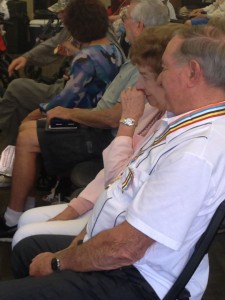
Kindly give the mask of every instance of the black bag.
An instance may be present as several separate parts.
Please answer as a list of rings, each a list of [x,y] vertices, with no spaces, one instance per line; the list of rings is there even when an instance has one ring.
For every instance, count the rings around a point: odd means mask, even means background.
[[[46,171],[49,175],[62,175],[69,171],[77,164],[84,161],[100,158],[102,158],[102,151],[107,147],[114,137],[113,137],[111,129],[100,129],[96,128],[88,127],[81,125],[75,129],[70,130],[70,128],[68,129],[46,130],[46,120],[37,120],[37,129],[39,144],[41,149],[41,153],[43,157]]]

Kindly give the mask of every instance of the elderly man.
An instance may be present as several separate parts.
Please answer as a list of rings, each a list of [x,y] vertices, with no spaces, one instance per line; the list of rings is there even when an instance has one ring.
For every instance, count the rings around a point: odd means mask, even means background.
[[[29,238],[19,243],[15,248],[13,264],[18,274],[25,275],[29,273],[32,277],[0,283],[0,299],[28,299],[32,294],[32,299],[59,299],[63,298],[68,299],[152,299],[162,299],[179,274],[191,253],[197,240],[207,227],[209,221],[217,207],[224,200],[225,190],[223,180],[225,173],[225,138],[224,134],[225,118],[225,76],[223,71],[225,66],[225,42],[224,35],[213,27],[201,27],[187,28],[172,39],[163,56],[163,70],[157,82],[164,88],[168,110],[174,115],[164,119],[159,129],[152,135],[131,160],[121,177],[114,181],[110,187],[100,196],[86,228],[71,243],[71,237],[61,236],[39,236]],[[208,269],[207,257],[205,257],[187,286],[194,300],[201,299],[207,283]]]
[[[18,135],[18,129],[21,122],[30,112],[37,108],[40,102],[49,102],[53,97],[61,92],[65,84],[64,79],[58,79],[54,84],[48,85],[43,83],[39,83],[29,78],[20,78],[12,81],[6,90],[4,95],[0,100],[0,130],[6,134],[1,138],[1,147],[9,145],[15,144],[17,133]],[[54,53],[55,48],[60,44],[68,40],[69,36],[70,36],[66,28],[64,28],[53,37],[48,39],[12,61],[8,68],[9,76],[13,74],[14,70],[18,70],[22,69],[27,65],[32,64],[40,66],[44,66],[63,59],[62,53]],[[60,0],[48,9],[58,14],[59,19],[63,19],[63,12],[68,4],[69,0]],[[1,181],[0,177],[0,186],[2,186]]]
[[[14,164],[12,189],[9,204],[4,215],[0,220],[0,238],[10,237],[14,234],[18,220],[24,209],[27,197],[33,186],[36,176],[36,159],[39,153],[42,153],[47,171],[52,172],[56,174],[65,171],[72,167],[79,162],[78,151],[82,145],[85,152],[89,152],[88,145],[79,141],[76,132],[61,132],[49,134],[45,132],[45,128],[37,128],[36,121],[25,122],[17,140],[15,164]],[[119,101],[119,97],[122,90],[128,86],[132,85],[136,82],[138,74],[136,67],[131,64],[129,59],[122,67],[119,73],[107,89],[102,99],[98,102],[99,106],[95,111],[86,109],[69,109],[57,107],[47,112],[48,117],[52,118],[56,117],[71,120],[95,127],[102,127],[107,125],[110,119],[117,119],[116,124],[118,124],[121,110],[120,104],[116,104],[112,109],[101,109],[102,106],[107,107],[114,102]],[[160,0],[133,0],[124,19],[127,37],[131,44],[141,33],[144,28],[157,25],[166,24],[169,20],[167,8],[162,4]],[[101,154],[100,143],[100,139],[103,146],[104,141],[100,133],[93,131],[93,135],[100,137],[92,147]],[[88,153],[89,157],[95,153]]]

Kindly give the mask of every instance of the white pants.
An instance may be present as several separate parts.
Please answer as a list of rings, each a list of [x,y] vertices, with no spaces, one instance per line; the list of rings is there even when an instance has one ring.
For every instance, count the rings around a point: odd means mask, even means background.
[[[66,204],[56,204],[58,205],[53,205],[34,208],[27,211],[23,213],[19,220],[18,229],[15,234],[12,241],[12,248],[21,240],[29,236],[41,234],[55,234],[70,235],[74,235],[74,236],[78,235],[87,223],[88,220],[91,213],[91,210],[78,218],[73,220],[63,221],[52,221],[46,222],[51,218],[52,218],[64,210],[68,205]]]

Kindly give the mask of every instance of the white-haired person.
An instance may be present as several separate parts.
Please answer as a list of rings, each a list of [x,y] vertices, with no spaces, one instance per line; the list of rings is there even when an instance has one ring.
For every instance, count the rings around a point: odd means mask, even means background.
[[[162,71],[157,80],[158,88],[162,88],[165,94],[165,109],[172,113],[164,118],[155,132],[147,138],[130,159],[125,169],[98,198],[87,225],[77,237],[61,235],[42,235],[29,237],[23,240],[14,247],[12,265],[19,277],[26,277],[0,283],[0,296],[2,300],[25,299],[31,297],[35,299],[81,299],[140,300],[158,300],[163,298],[178,276],[192,253],[196,243],[207,227],[216,209],[224,199],[225,189],[223,179],[225,175],[225,138],[224,134],[225,118],[225,76],[223,71],[225,67],[225,43],[224,34],[214,27],[206,26],[188,26],[170,39],[162,58]],[[209,268],[207,254],[186,286],[193,300],[201,300],[207,284]],[[140,103],[144,103],[144,92],[147,88],[147,83],[154,75],[145,63],[141,71],[144,80],[140,82],[138,95]]]

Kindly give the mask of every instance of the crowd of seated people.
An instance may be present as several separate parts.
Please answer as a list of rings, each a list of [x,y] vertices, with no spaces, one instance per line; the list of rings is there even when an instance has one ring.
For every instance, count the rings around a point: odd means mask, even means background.
[[[123,114],[116,140],[126,144],[124,138],[130,140],[130,146],[134,137],[135,126],[145,109],[145,96],[151,104],[156,107],[155,112],[141,131],[153,130],[152,134],[136,140],[136,149],[119,176],[114,177],[121,168],[113,162],[108,163],[115,170],[108,174],[110,182],[98,198],[86,227],[77,237],[62,235],[40,235],[28,237],[14,246],[12,261],[16,276],[25,278],[1,282],[0,295],[2,299],[24,299],[31,296],[35,299],[59,299],[63,297],[67,299],[79,298],[86,299],[96,298],[103,299],[162,299],[178,275],[192,251],[195,243],[205,229],[216,208],[223,199],[225,192],[222,180],[224,176],[224,144],[223,129],[225,120],[224,87],[224,79],[219,76],[212,77],[212,70],[224,69],[225,55],[224,33],[214,27],[207,26],[193,27],[173,24],[164,27],[146,30],[133,44],[131,59],[138,67],[140,74],[136,87],[128,88],[122,95],[122,112],[131,116],[128,124],[123,120],[129,117]],[[206,256],[186,287],[193,299],[201,299],[207,284],[208,270],[208,262]],[[158,124],[153,123],[166,111],[168,112]],[[174,36],[173,33],[179,26],[180,30]],[[210,56],[219,56],[214,60],[210,60]],[[120,152],[115,144],[112,149]],[[127,102],[135,104],[133,108]]]
[[[96,157],[96,153],[101,155],[104,144],[106,148],[108,140],[114,138],[110,130],[108,130],[109,137],[106,141],[100,130],[81,127],[77,130],[72,132],[56,132],[49,134],[45,129],[45,124],[46,121],[29,121],[22,124],[17,140],[15,160],[12,179],[21,180],[23,184],[12,184],[10,200],[7,208],[2,219],[1,235],[11,235],[15,232],[19,218],[23,211],[26,203],[27,198],[32,190],[36,177],[36,172],[37,168],[36,163],[37,156],[41,152],[47,172],[52,175],[53,174],[59,175],[68,170],[81,160],[89,158]],[[111,118],[118,128],[118,123],[121,113],[121,105],[119,102],[111,108],[107,108],[120,101],[120,94],[122,90],[128,86],[132,86],[137,81],[138,72],[135,66],[133,66],[129,58],[121,68],[119,73],[109,86],[102,98],[98,103],[96,110],[90,110],[86,109],[57,107],[48,111],[47,116],[48,119],[56,118],[68,119],[85,125],[97,127],[106,127]],[[138,0],[133,0],[127,13],[127,17],[124,21],[128,40],[132,44],[136,37],[140,35],[144,28],[168,23],[169,19],[167,8],[160,1]],[[90,152],[90,142],[92,148]],[[19,172],[19,176],[15,173]],[[23,170],[23,175],[20,171]]]
[[[103,300],[110,295],[111,299],[140,299],[140,292],[142,299],[160,299],[165,295],[187,260],[198,238],[205,229],[218,204],[222,201],[225,192],[220,179],[224,176],[223,162],[225,141],[222,135],[225,111],[223,77],[210,75],[212,69],[224,68],[225,58],[224,32],[216,26],[188,27],[182,24],[169,24],[168,10],[160,0],[132,0],[123,17],[127,40],[131,43],[130,56],[99,102],[101,107],[92,110],[80,108],[62,107],[52,108],[46,112],[47,120],[36,122],[35,117],[23,123],[17,140],[12,189],[9,204],[1,220],[0,237],[14,237],[12,262],[15,276],[28,278],[0,283],[0,299],[24,299],[32,295],[42,300],[46,295],[51,299],[65,299],[98,297]],[[116,137],[103,152],[104,168],[79,196],[66,205],[36,208],[23,213],[27,197],[32,190],[36,175],[36,159],[39,152],[43,155],[47,171],[58,174],[70,169],[77,161],[75,155],[79,152],[71,140],[77,136],[73,132],[56,134],[49,138],[44,124],[55,117],[72,120],[92,127],[118,127]],[[187,286],[194,300],[201,299],[207,284],[208,264],[206,257]],[[113,107],[103,104],[113,92]],[[68,11],[80,0],[72,0],[64,12]],[[210,62],[208,52],[220,59]],[[55,151],[56,146],[63,146],[63,151]],[[205,51],[200,50],[203,42]],[[215,192],[215,183],[219,188]],[[201,68],[207,63],[208,68]],[[93,3],[98,1],[88,0]]]
[[[102,3],[93,3],[88,1],[84,3],[72,2],[61,13],[66,28],[73,38],[74,44],[76,44],[77,51],[71,64],[71,71],[68,79],[65,83],[65,85],[61,92],[55,95],[46,103],[42,103],[48,101],[44,96],[39,94],[39,107],[30,113],[27,106],[31,107],[30,103],[27,105],[27,102],[32,102],[34,107],[36,100],[31,100],[33,97],[32,90],[26,90],[26,95],[19,93],[16,98],[12,95],[11,91],[15,86],[20,84],[21,80],[14,82],[12,86],[8,88],[1,100],[1,117],[2,128],[6,127],[13,128],[13,132],[17,132],[20,118],[23,113],[30,114],[22,121],[41,119],[47,111],[57,106],[68,107],[91,108],[95,107],[102,96],[106,88],[117,74],[123,62],[123,54],[121,48],[106,37],[108,26],[108,18],[105,7]],[[19,105],[18,98],[23,98],[23,106]],[[11,124],[11,119],[16,119],[17,125]],[[43,87],[43,84],[34,85],[39,91],[39,86]],[[2,175],[2,185],[7,180]],[[80,9],[81,5],[83,9],[83,13],[77,13]],[[15,61],[9,68],[12,69],[15,65]],[[12,132],[8,132],[8,136],[13,136]],[[31,83],[28,79],[26,86]],[[94,24],[92,18],[96,18]],[[47,87],[48,90],[53,87]]]
[[[190,25],[194,25],[207,24],[210,19],[213,18],[221,17],[225,17],[225,1],[223,0],[216,0],[216,1],[209,5],[202,8],[198,8],[193,10],[189,13],[190,20],[186,21],[186,24]]]
[[[160,61],[160,52],[162,55],[163,50],[172,34],[176,29],[182,28],[183,24],[169,24],[164,26],[147,28],[143,32],[132,44],[130,55],[133,64],[136,64],[136,53],[143,57],[147,51],[153,51],[160,41],[162,47],[157,50],[154,57],[152,53],[151,59],[155,60],[150,66],[154,69],[149,73],[148,87],[151,92],[151,97],[147,98],[146,105],[140,98],[140,92],[137,90],[143,90],[141,78],[136,84],[136,88],[130,87],[123,91],[120,98],[122,106],[121,120],[126,120],[127,115],[134,122],[133,126],[128,126],[121,121],[116,137],[107,148],[103,151],[104,165],[104,170],[101,170],[94,180],[81,192],[78,197],[71,200],[69,204],[63,204],[40,207],[29,210],[22,215],[19,221],[18,228],[13,238],[12,248],[22,239],[30,235],[47,233],[56,234],[76,235],[82,230],[90,215],[90,211],[93,207],[96,200],[100,194],[123,170],[134,153],[139,147],[159,125],[161,118],[165,115],[165,111],[162,92],[156,85],[156,78],[161,69]],[[140,65],[138,71],[144,72]],[[139,47],[141,45],[141,52]]]

